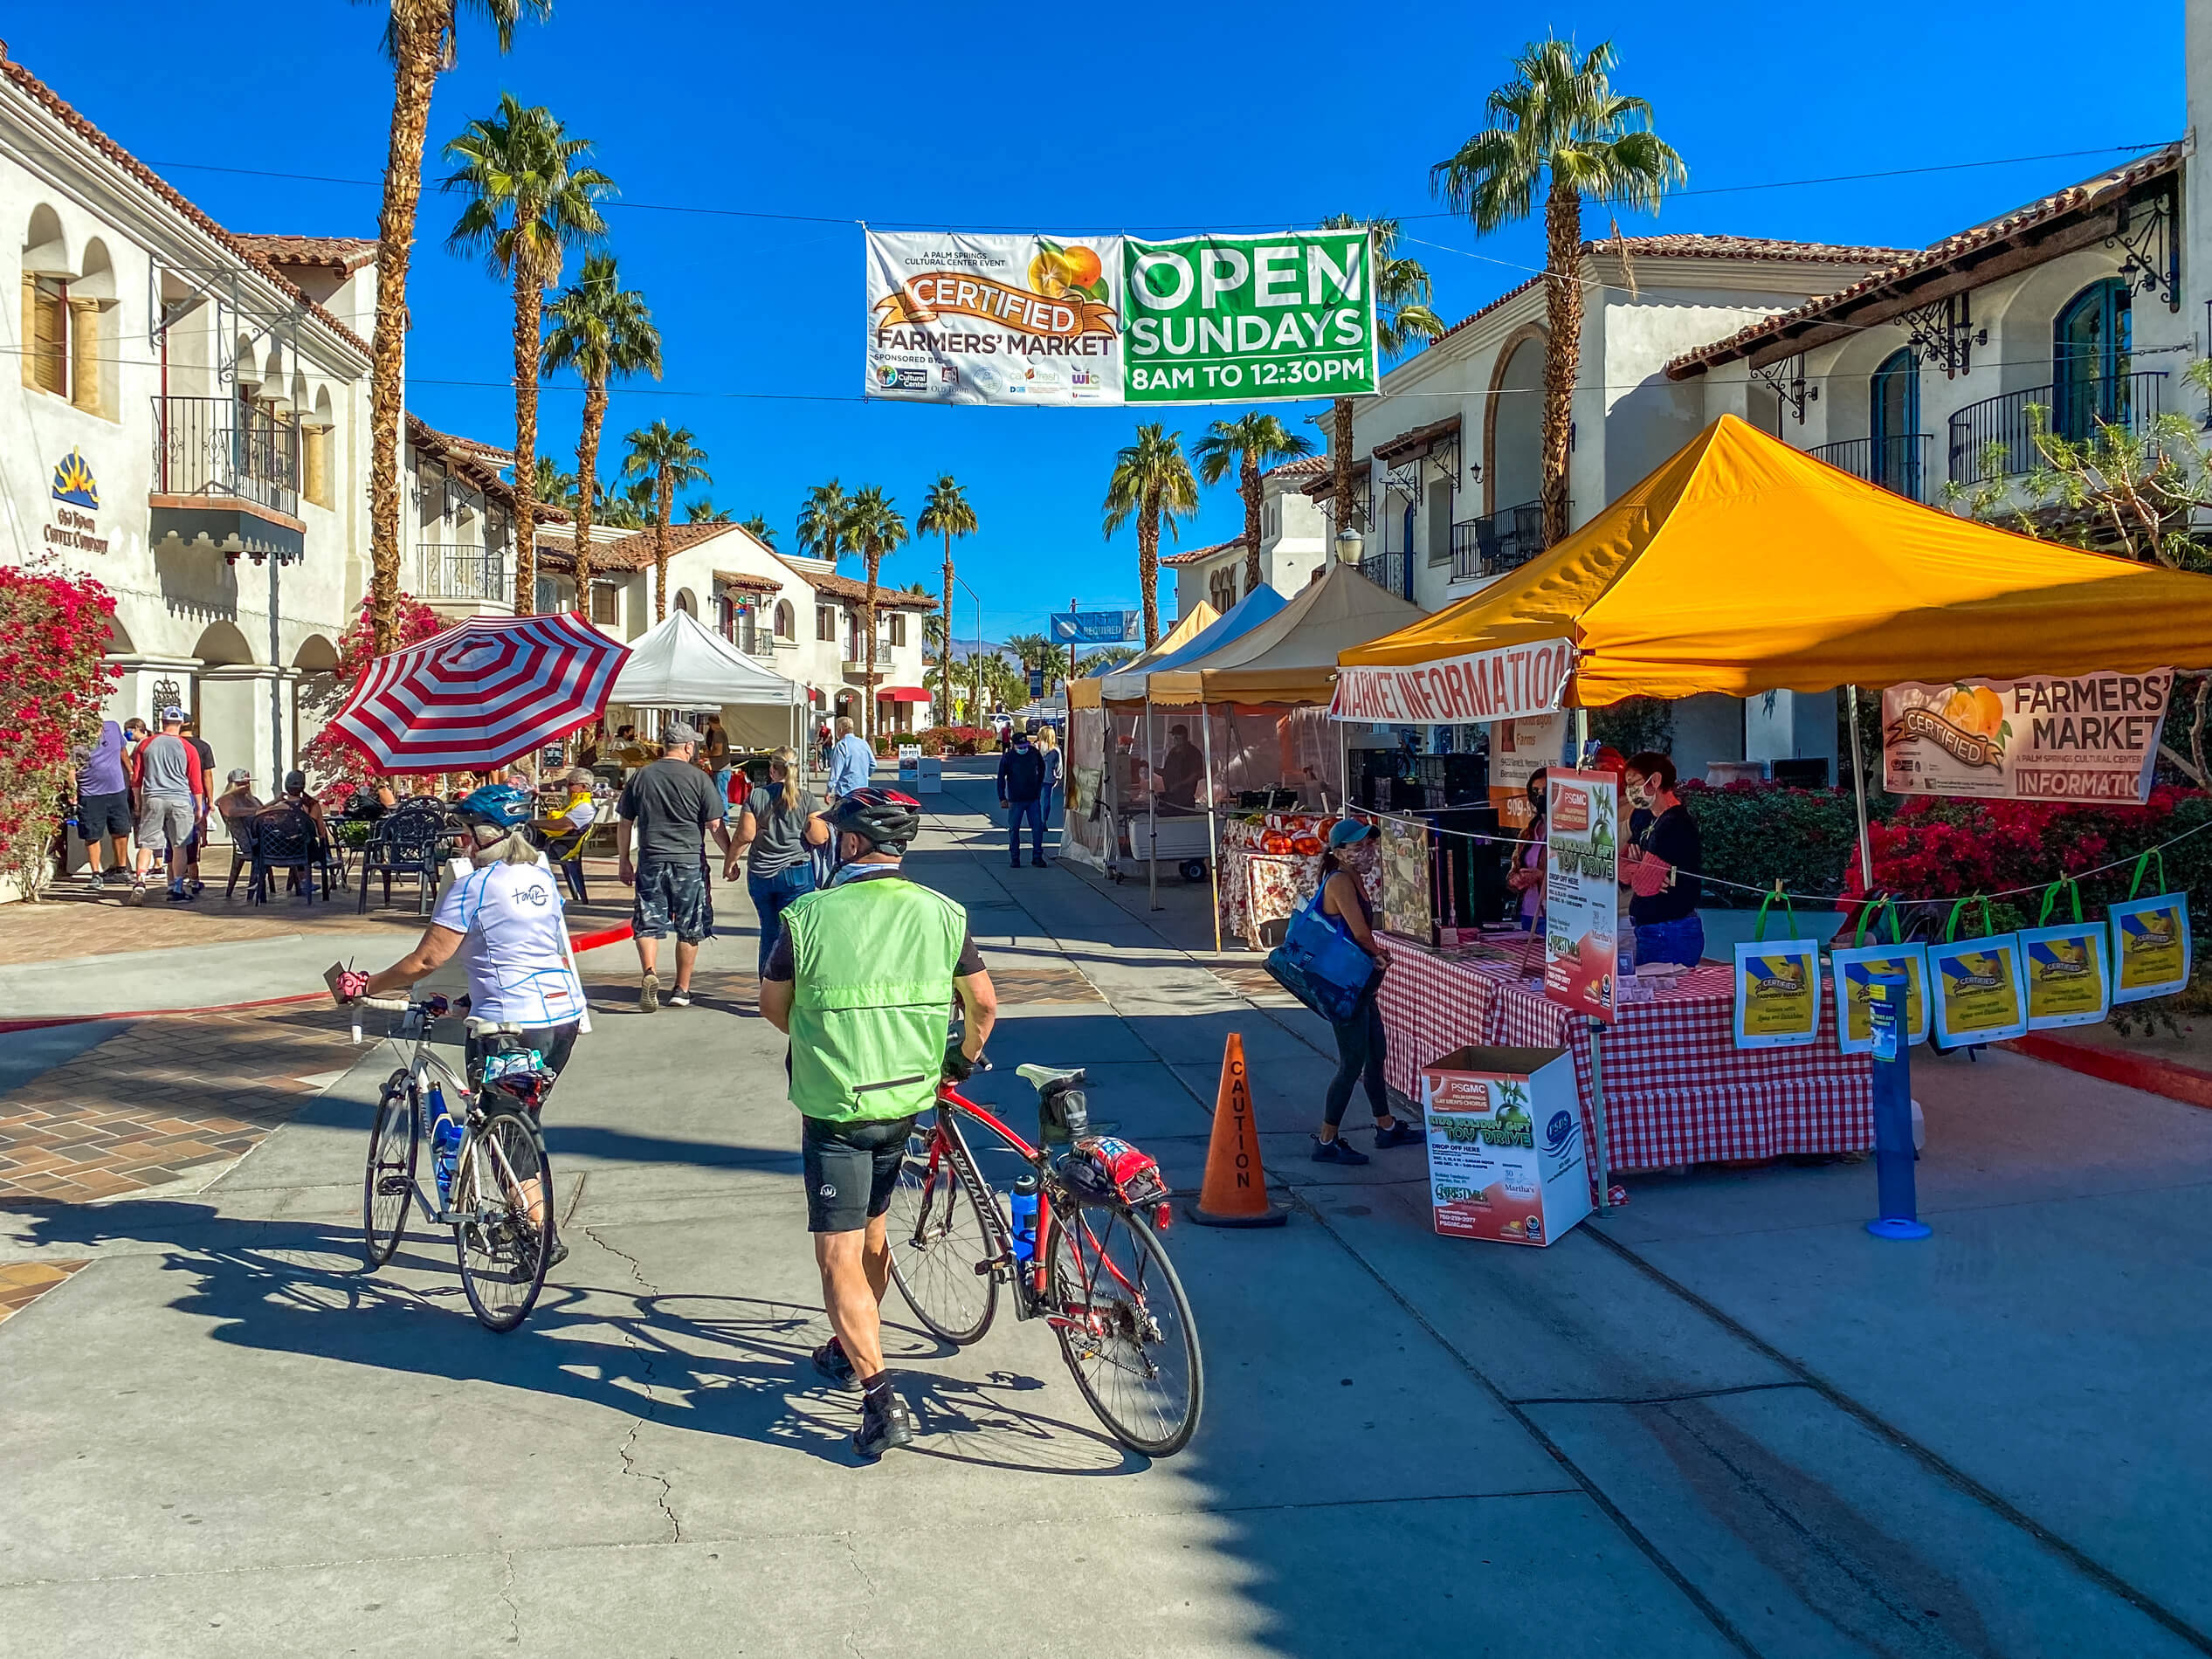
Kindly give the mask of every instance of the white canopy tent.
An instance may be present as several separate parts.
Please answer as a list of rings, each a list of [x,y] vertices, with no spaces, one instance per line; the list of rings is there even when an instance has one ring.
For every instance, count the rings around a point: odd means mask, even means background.
[[[631,655],[614,681],[609,700],[632,709],[699,710],[719,708],[734,747],[763,749],[801,743],[805,688],[771,671],[679,609],[631,644]]]

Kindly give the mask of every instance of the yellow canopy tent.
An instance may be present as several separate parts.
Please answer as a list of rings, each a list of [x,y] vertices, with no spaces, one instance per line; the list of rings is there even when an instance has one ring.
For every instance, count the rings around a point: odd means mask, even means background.
[[[1362,575],[1354,566],[1333,560],[1323,575],[1306,587],[1276,616],[1199,660],[1149,677],[1150,697],[1156,703],[1327,704],[1332,699],[1338,653],[1421,619],[1420,609]]]
[[[1180,649],[1219,619],[1219,614],[1209,602],[1200,601],[1157,645],[1113,671],[1142,671],[1148,664],[1162,659]],[[1067,685],[1070,709],[1102,707],[1105,675],[1097,673],[1070,680]]]
[[[1926,507],[1840,471],[1725,415],[1577,533],[1457,605],[1340,655],[1344,666],[1402,667],[1555,639],[1573,644],[1568,706],[1594,708],[1636,695],[1676,699],[1701,692],[1819,692],[1846,685],[2119,671],[2212,664],[2212,578],[2055,546]]]

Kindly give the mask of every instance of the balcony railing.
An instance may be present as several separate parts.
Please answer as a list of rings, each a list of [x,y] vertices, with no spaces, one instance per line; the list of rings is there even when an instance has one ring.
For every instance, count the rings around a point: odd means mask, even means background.
[[[1527,502],[1505,509],[1494,514],[1459,522],[1452,527],[1451,561],[1453,582],[1497,575],[1525,563],[1547,547],[1540,502]]]
[[[2043,409],[2047,429],[2056,436],[2078,442],[2092,437],[2100,426],[2118,427],[2137,436],[2146,432],[2161,411],[2164,371],[2146,371],[2085,381],[2064,390],[2052,384],[2004,394],[1963,408],[1949,418],[1948,467],[1951,481],[1963,486],[2026,473],[2039,463],[2029,408]]]
[[[506,603],[511,600],[510,575],[502,552],[477,546],[417,545],[417,597],[427,600],[469,600]]]
[[[153,399],[155,422],[154,487],[156,494],[230,498],[249,501],[287,515],[296,515],[300,506],[300,434],[295,421],[265,410],[243,407],[231,398],[159,396]]]
[[[1808,453],[1859,478],[1871,482],[1916,501],[1926,501],[1926,454],[1932,434],[1905,434],[1890,437],[1849,440],[1815,447]]]
[[[1359,566],[1361,574],[1389,592],[1408,597],[1409,555],[1402,552],[1386,552],[1362,557]]]

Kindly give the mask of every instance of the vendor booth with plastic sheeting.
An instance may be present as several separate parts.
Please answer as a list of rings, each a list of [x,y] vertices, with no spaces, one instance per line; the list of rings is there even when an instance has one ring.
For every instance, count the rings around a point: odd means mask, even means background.
[[[2212,660],[2212,578],[2042,542],[1911,502],[1725,416],[1571,536],[1454,606],[1341,653],[1333,713],[1345,723],[1457,724],[1568,714],[1581,753],[1589,710],[1632,697],[1749,696],[2045,674],[2149,673]],[[1805,1046],[1749,1050],[1733,1041],[1725,970],[1695,967],[1654,988],[1623,984],[1616,1022],[1604,1032],[1549,1000],[1531,971],[1543,947],[1523,936],[1399,937],[1382,1002],[1401,1087],[1418,1066],[1467,1043],[1545,1042],[1571,1048],[1582,1081],[1585,1120],[1610,1167],[1864,1151],[1872,1136],[1867,1059],[1839,1052],[1831,1008]],[[1846,699],[1860,822],[1859,875],[1871,885],[1854,695]]]

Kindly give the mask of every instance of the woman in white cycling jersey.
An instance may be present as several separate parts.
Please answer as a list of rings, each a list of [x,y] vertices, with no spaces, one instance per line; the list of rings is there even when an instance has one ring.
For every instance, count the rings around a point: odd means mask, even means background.
[[[534,815],[527,795],[511,784],[480,788],[461,802],[458,810],[469,830],[468,867],[449,885],[419,942],[410,953],[376,974],[347,974],[339,985],[343,997],[385,995],[405,989],[459,954],[472,1003],[465,1062],[471,1091],[480,1090],[487,1059],[534,1051],[549,1078],[565,1068],[578,1035],[589,1029],[584,997],[569,941],[555,873],[522,832]],[[555,1242],[554,1261],[565,1257],[566,1245]]]

